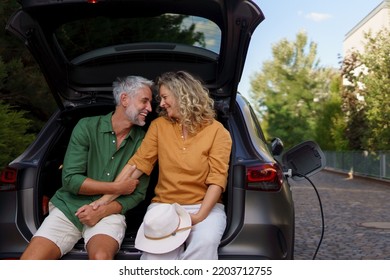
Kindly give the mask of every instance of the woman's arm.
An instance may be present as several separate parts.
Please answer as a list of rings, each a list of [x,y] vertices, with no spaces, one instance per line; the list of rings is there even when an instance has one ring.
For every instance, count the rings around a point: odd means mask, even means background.
[[[210,150],[208,160],[209,160],[210,172],[208,177],[205,183],[209,185],[199,211],[195,214],[191,214],[192,224],[194,225],[204,220],[209,214],[212,209],[220,199],[222,193],[226,187],[228,172],[231,148],[232,142],[231,137],[228,131],[222,127],[216,131],[215,138],[214,142]]]
[[[222,193],[222,188],[219,186],[214,184],[209,186],[207,190],[199,211],[195,214],[189,214],[191,215],[192,225],[194,225],[204,220],[209,214],[212,209],[218,201],[219,200]]]
[[[138,169],[134,166],[132,165],[126,164],[114,181],[115,182],[123,182],[127,180],[129,178],[133,179],[137,179],[144,173]],[[96,209],[101,205],[107,204],[108,203],[114,200],[121,195],[115,194],[106,194],[97,200],[91,203],[91,204],[95,210]]]

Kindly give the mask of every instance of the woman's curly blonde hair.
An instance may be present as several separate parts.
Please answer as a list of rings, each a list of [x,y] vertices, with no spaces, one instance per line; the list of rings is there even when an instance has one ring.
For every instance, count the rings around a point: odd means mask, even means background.
[[[179,110],[181,117],[180,123],[187,128],[188,132],[193,135],[200,131],[204,127],[212,123],[216,115],[214,108],[214,100],[210,98],[208,89],[204,87],[202,83],[187,72],[183,71],[179,71],[175,72],[167,72],[158,77],[156,84],[158,89],[163,85],[172,92],[179,106]],[[167,111],[160,107],[159,115],[168,118]],[[171,121],[177,121],[176,119]]]

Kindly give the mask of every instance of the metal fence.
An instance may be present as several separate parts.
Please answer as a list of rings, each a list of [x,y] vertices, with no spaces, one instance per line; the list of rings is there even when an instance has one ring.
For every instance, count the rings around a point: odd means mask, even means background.
[[[390,151],[370,153],[365,151],[324,151],[326,159],[326,167],[334,170],[364,176],[377,178],[381,179],[390,180]]]

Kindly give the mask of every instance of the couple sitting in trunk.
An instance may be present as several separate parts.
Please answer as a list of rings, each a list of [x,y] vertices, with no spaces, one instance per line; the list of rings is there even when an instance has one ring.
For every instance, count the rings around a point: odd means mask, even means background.
[[[84,238],[86,250],[90,259],[113,259],[121,246],[126,230],[125,212],[139,204],[145,197],[150,173],[158,160],[159,174],[154,196],[137,234],[134,246],[143,252],[141,259],[218,259],[218,247],[226,226],[226,216],[221,197],[226,187],[232,141],[229,132],[215,118],[213,103],[207,90],[200,81],[187,72],[180,71],[165,73],[158,77],[156,83],[159,102],[159,117],[153,120],[145,134],[141,126],[145,125],[145,117],[151,112],[152,92],[155,83],[139,76],[130,76],[113,82],[113,93],[116,104],[115,111],[104,116],[98,116],[81,119],[74,129],[64,159],[62,181],[62,186],[49,201],[50,211],[20,259],[58,259],[71,250],[80,238]]]

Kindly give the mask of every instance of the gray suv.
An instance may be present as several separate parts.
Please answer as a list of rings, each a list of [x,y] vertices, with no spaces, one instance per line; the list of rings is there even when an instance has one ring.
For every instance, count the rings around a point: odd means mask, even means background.
[[[152,79],[166,71],[186,70],[202,79],[214,100],[218,118],[230,132],[233,141],[227,190],[224,194],[227,216],[227,227],[219,248],[219,259],[294,259],[294,205],[288,179],[311,175],[323,168],[324,160],[322,152],[314,142],[308,141],[284,153],[281,140],[275,139],[269,142],[265,139],[259,122],[250,104],[237,90],[241,76],[251,35],[264,18],[262,11],[254,2],[247,0],[81,0],[46,1],[38,0],[20,0],[21,8],[11,16],[6,26],[7,31],[20,38],[35,57],[58,105],[58,109],[24,153],[14,160],[2,171],[0,185],[0,259],[18,258],[46,216],[48,200],[61,185],[61,166],[72,129],[81,117],[104,114],[113,110],[112,83],[116,77],[139,75]],[[116,259],[139,259],[140,253],[134,246],[135,235],[150,201],[158,174],[156,169],[151,176],[149,191],[146,200],[127,213],[128,228],[125,239]],[[87,259],[81,239],[73,250],[63,259]],[[149,114],[151,120],[157,115]]]

